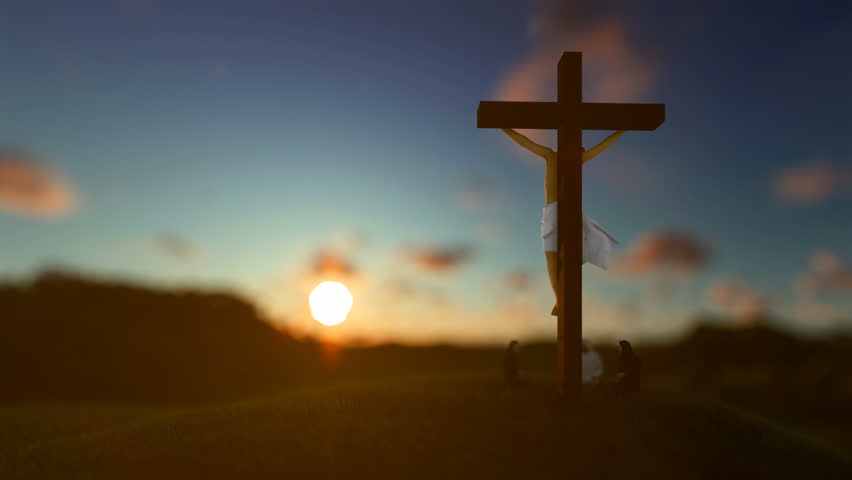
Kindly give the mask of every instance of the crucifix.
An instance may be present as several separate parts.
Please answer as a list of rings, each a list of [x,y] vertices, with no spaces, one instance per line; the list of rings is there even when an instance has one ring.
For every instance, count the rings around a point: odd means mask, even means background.
[[[579,404],[582,400],[582,307],[581,303],[583,250],[582,175],[583,152],[582,130],[655,130],[665,119],[665,104],[586,103],[582,101],[582,58],[580,52],[564,52],[558,62],[557,77],[557,102],[515,102],[481,101],[477,113],[477,128],[557,129],[556,171],[558,208],[556,213],[559,269],[556,296],[558,363],[557,389],[570,403]]]

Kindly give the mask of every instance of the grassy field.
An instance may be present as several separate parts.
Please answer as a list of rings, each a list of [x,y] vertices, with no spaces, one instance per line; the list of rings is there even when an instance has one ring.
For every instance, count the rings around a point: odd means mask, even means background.
[[[580,411],[565,408],[554,394],[548,379],[539,379],[528,388],[506,392],[490,373],[473,372],[465,374],[443,374],[356,380],[303,388],[243,401],[209,406],[126,405],[8,405],[0,407],[0,478],[123,479],[186,478],[544,478],[672,478],[852,478],[852,462],[842,450],[746,410],[699,397],[688,398],[674,393],[647,393],[633,409],[600,395],[587,394],[587,405]]]

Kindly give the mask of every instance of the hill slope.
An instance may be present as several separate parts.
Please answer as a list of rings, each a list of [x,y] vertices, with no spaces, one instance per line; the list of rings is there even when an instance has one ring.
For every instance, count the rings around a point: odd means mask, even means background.
[[[253,392],[274,391],[284,384],[293,386],[317,371],[320,359],[316,346],[298,342],[272,327],[260,317],[251,303],[230,293],[158,289],[109,281],[99,281],[59,272],[46,272],[27,285],[0,285],[0,401],[86,400],[91,401],[179,401],[235,398]]]

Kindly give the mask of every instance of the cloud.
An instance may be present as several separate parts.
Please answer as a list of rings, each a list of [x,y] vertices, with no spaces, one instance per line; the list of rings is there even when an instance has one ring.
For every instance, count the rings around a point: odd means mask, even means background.
[[[530,287],[531,281],[531,275],[527,272],[519,269],[515,269],[506,273],[504,277],[504,284],[512,290],[519,291],[525,291]]]
[[[705,304],[713,310],[731,316],[740,323],[750,324],[764,319],[770,314],[775,301],[771,295],[761,294],[742,282],[734,280],[721,280],[707,286],[705,290]]]
[[[326,249],[318,251],[314,255],[311,264],[311,273],[315,275],[345,278],[355,276],[357,271],[353,264],[338,251]]]
[[[641,274],[659,270],[668,272],[692,274],[704,269],[711,260],[712,254],[710,247],[702,240],[695,235],[687,232],[670,230],[663,230],[644,233],[631,245],[626,254],[614,257],[610,263],[611,270],[615,273],[625,275]]]
[[[57,217],[68,213],[76,207],[78,202],[77,194],[67,181],[57,172],[41,164],[31,155],[10,150],[0,149],[0,211],[40,217]]]
[[[493,201],[495,196],[491,185],[484,179],[480,177],[469,177],[462,182],[457,188],[455,194],[455,201],[463,210],[471,212],[481,211],[489,205]]]
[[[178,234],[171,232],[167,232],[159,235],[155,238],[155,247],[162,253],[173,258],[183,261],[194,261],[201,258],[201,251],[199,247],[190,240]]]
[[[799,167],[787,169],[776,174],[773,179],[773,184],[776,195],[787,202],[803,205],[814,205],[838,193],[849,190],[852,185],[852,176],[849,171],[828,163],[822,162],[807,164]]]
[[[500,78],[494,91],[498,101],[553,101],[556,97],[556,74],[558,61],[564,51],[582,51],[583,57],[584,87],[583,95],[584,101],[599,102],[636,102],[652,88],[656,69],[654,60],[634,47],[627,34],[628,15],[620,2],[607,0],[597,2],[589,0],[540,0],[533,3],[533,11],[527,29],[531,47],[526,56],[511,66]],[[556,137],[549,130],[518,130],[541,144],[550,143]]]
[[[817,249],[810,256],[808,268],[794,277],[794,288],[798,295],[792,304],[792,311],[797,322],[811,327],[835,327],[852,318],[852,312],[847,301],[852,290],[852,269],[844,263],[838,254],[828,249]]]
[[[808,270],[798,275],[795,280],[795,288],[800,295],[806,297],[812,297],[818,294],[852,294],[852,268],[845,265],[836,253],[826,249],[821,249],[812,253]]]
[[[453,303],[451,298],[446,291],[439,287],[423,283],[396,275],[392,275],[385,280],[379,288],[385,287],[385,298],[389,298],[390,302],[382,302],[382,306],[392,309],[398,307],[403,304],[417,308],[425,308],[430,310],[445,309],[452,307]]]
[[[850,311],[844,309],[840,306],[824,302],[820,302],[812,300],[799,300],[793,304],[793,309],[797,321],[815,327],[832,327],[837,326],[852,318]]]
[[[424,270],[436,273],[446,273],[456,270],[471,259],[473,255],[473,248],[465,246],[456,246],[454,247],[410,247],[402,249],[402,255],[404,259]]]
[[[409,299],[414,297],[418,294],[418,290],[415,287],[409,280],[397,276],[390,279],[387,284],[387,288],[390,295],[394,300]]]
[[[629,19],[620,4],[612,1],[596,2],[589,1],[541,0],[533,3],[533,13],[528,25],[528,34],[532,47],[526,56],[508,69],[498,81],[495,94],[499,101],[553,101],[556,96],[556,73],[557,63],[563,51],[582,51],[584,76],[591,81],[585,82],[583,95],[586,101],[609,102],[623,102],[636,101],[651,89],[655,75],[654,61],[647,55],[640,53],[628,39],[626,27]],[[538,141],[542,141],[548,136],[544,130],[529,130],[523,132]]]

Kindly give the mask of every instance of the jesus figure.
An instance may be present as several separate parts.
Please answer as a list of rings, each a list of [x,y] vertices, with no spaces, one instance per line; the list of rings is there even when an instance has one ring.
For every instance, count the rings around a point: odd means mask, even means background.
[[[557,205],[558,193],[557,152],[545,146],[538,144],[512,129],[500,129],[520,145],[545,160],[545,206],[543,210],[541,232],[543,247],[545,252],[549,278],[554,293],[558,298],[560,275],[560,264],[558,254],[557,231]],[[612,246],[619,243],[604,228],[593,219],[583,214],[583,244],[582,260],[606,270]],[[582,163],[587,162],[611,146],[625,132],[621,130],[610,135],[592,149],[582,151]],[[551,313],[554,317],[558,312],[555,304]]]

